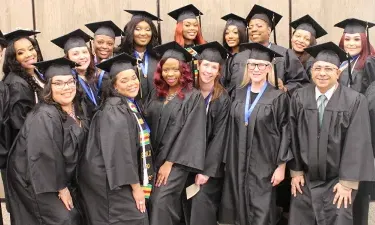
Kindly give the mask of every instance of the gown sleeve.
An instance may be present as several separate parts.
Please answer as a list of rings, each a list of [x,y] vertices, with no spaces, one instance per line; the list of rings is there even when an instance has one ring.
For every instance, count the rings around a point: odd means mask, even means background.
[[[110,189],[113,190],[121,186],[126,185],[139,183],[138,164],[136,156],[138,151],[134,149],[136,145],[132,139],[131,132],[138,132],[137,127],[132,127],[129,120],[132,115],[128,113],[127,109],[123,109],[121,105],[114,105],[116,106],[105,107],[100,113],[96,119],[100,121],[96,124],[100,127],[92,126],[89,132],[99,132],[101,154],[103,155],[104,164]]]
[[[7,86],[2,82],[0,82],[0,169],[1,169],[5,168],[8,154],[8,151],[10,147],[9,140],[10,136],[9,130],[7,125],[8,117],[9,92]]]
[[[366,92],[365,97],[366,95],[369,106],[369,113],[370,121],[372,145],[373,153],[375,158],[375,83],[372,83]]]
[[[285,77],[285,86],[287,87],[288,91],[292,92],[296,89],[301,87],[304,85],[309,83],[309,79],[303,66],[296,55],[289,48],[286,52],[284,59]]]
[[[30,176],[33,187],[36,194],[51,192],[57,192],[67,186],[68,179],[67,178],[65,168],[65,161],[63,153],[63,131],[62,124],[59,118],[59,115],[53,114],[43,111],[38,111],[35,115],[30,124],[30,129],[27,138],[27,157],[28,159]]]
[[[205,165],[203,173],[204,174],[210,177],[214,177],[218,174],[222,164],[224,155],[225,147],[224,145],[226,136],[226,129],[230,108],[230,101],[229,97],[227,97],[220,102],[221,106],[219,112],[217,112],[217,116],[213,122],[213,132],[212,137],[208,137],[210,140],[207,146],[206,155]]]
[[[180,117],[176,119],[178,125],[174,127],[179,130],[176,138],[166,159],[168,161],[201,171],[204,169],[204,164],[206,145],[206,118],[205,107],[202,95],[198,94],[194,94],[188,101],[182,110],[184,111],[180,113]]]
[[[275,103],[273,107],[274,107],[275,114],[277,118],[274,119],[276,119],[276,123],[281,136],[280,140],[281,140],[280,146],[278,150],[277,159],[277,165],[279,165],[287,162],[292,158],[292,154],[289,147],[290,146],[290,142],[291,136],[290,138],[289,115],[289,96],[287,93],[283,93],[277,98]]]
[[[365,68],[364,66],[365,73],[368,78],[368,83],[370,84],[375,81],[375,56],[371,56],[369,57],[368,57],[365,63]]]
[[[374,164],[371,140],[371,130],[369,122],[370,120],[369,116],[368,103],[363,95],[360,93],[351,110],[351,122],[346,132],[346,136],[343,147],[339,169],[339,176],[340,180],[353,181],[370,181],[374,180]]]

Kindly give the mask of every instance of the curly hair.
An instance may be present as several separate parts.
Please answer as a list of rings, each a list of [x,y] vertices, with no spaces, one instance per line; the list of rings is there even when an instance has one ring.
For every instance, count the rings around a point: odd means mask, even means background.
[[[178,22],[176,26],[174,39],[180,46],[185,47],[185,41],[183,35],[183,21],[179,22]],[[201,45],[201,44],[205,44],[206,42],[203,37],[200,26],[198,26],[198,32],[195,39],[194,40],[194,44]]]
[[[229,26],[236,26],[237,28],[239,37],[239,41],[238,45],[242,44],[243,43],[247,43],[248,41],[246,32],[246,26],[240,27],[242,26],[238,26],[231,24],[229,24],[227,23],[224,29],[223,34],[223,41],[222,41],[224,48],[231,52],[232,49],[228,45],[225,39],[226,34],[226,30],[227,30]]]
[[[4,80],[11,72],[19,76],[26,81],[31,88],[33,92],[40,93],[42,89],[36,82],[33,78],[33,77],[28,74],[25,68],[23,68],[21,64],[17,61],[16,56],[16,50],[14,46],[15,42],[23,38],[29,40],[33,46],[37,53],[37,61],[39,62],[41,59],[41,53],[36,41],[34,39],[27,37],[20,37],[9,42],[5,52],[3,68],[4,76]]]
[[[61,115],[62,115],[63,121],[66,121],[68,114],[62,109],[61,105],[56,102],[53,100],[52,91],[52,78],[51,78],[49,79],[48,79],[43,90],[41,94],[41,101],[47,104],[54,105],[58,110]],[[78,88],[76,91],[76,94],[73,100],[74,107],[76,111],[76,116],[80,116],[82,117],[84,115],[83,110],[80,104],[80,99],[82,98],[82,94],[83,94]]]
[[[135,45],[134,38],[134,31],[136,27],[139,23],[143,21],[149,24],[152,34],[150,42],[146,45],[147,52],[156,56],[156,55],[152,49],[156,46],[158,45],[158,33],[155,25],[149,18],[141,17],[134,17],[125,25],[124,30],[125,36],[122,38],[120,46],[118,51],[128,53],[126,54],[133,55],[135,50],[134,45]]]
[[[180,99],[184,99],[184,95],[183,90],[191,90],[193,87],[193,82],[194,82],[192,73],[190,67],[186,62],[180,61],[179,62],[179,70],[181,74],[179,81],[180,87],[177,93],[177,94]],[[157,68],[154,74],[154,83],[158,97],[166,97],[168,94],[169,86],[164,79],[162,75],[162,69],[164,64],[167,60],[168,59],[163,59],[158,63]]]

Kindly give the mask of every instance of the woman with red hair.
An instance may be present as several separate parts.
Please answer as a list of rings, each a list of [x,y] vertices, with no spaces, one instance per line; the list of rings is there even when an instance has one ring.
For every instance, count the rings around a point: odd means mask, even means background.
[[[370,28],[375,25],[375,24],[352,18],[343,21],[336,24],[335,27],[343,28],[344,32],[338,45],[347,52],[352,58],[349,66],[348,62],[344,62],[340,67],[341,73],[339,80],[341,84],[349,87],[361,93],[366,95],[371,102],[372,96],[366,91],[374,80],[375,82],[375,73],[374,75],[375,62],[374,58],[375,54],[374,47],[369,43],[368,33],[366,37],[366,29]],[[368,216],[370,199],[370,195],[374,188],[372,182],[360,182],[359,188],[353,206],[353,216],[354,224],[363,225],[368,224]],[[370,103],[370,108],[372,107]]]
[[[144,108],[145,118],[150,127],[151,133],[151,142],[154,152],[154,162],[156,174],[155,187],[151,195],[151,207],[150,220],[152,225],[172,225],[179,224],[181,217],[181,195],[185,189],[185,185],[190,171],[199,173],[204,167],[206,143],[206,119],[205,108],[203,98],[200,92],[192,87],[193,83],[191,71],[187,63],[192,59],[191,55],[176,42],[171,42],[154,48],[155,52],[163,56],[154,75],[154,80],[155,88],[146,102]]]
[[[194,5],[190,4],[175,10],[167,14],[177,21],[174,40],[181,46],[183,47],[196,59],[197,53],[191,48],[197,45],[205,44],[206,42],[202,36],[200,16],[203,15]],[[194,78],[194,84],[197,84],[198,78],[198,60],[193,60],[191,66],[193,72]],[[197,16],[199,17],[199,21],[197,20]]]
[[[336,24],[335,27],[338,27],[344,29],[344,32],[342,36],[340,41],[339,46],[347,52],[352,58],[349,65],[346,61],[340,67],[341,74],[340,77],[340,83],[353,89],[363,94],[365,93],[367,89],[371,82],[375,81],[375,74],[365,72],[365,66],[372,66],[369,60],[369,56],[375,55],[375,52],[373,47],[369,42],[366,35],[366,29],[367,29],[375,25],[375,24],[369,23],[368,22],[351,18],[353,19],[347,19]]]

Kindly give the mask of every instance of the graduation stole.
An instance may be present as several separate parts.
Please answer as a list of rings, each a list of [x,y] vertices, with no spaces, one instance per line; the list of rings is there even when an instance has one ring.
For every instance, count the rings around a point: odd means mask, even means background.
[[[152,157],[150,139],[150,130],[147,124],[144,120],[140,113],[136,104],[134,100],[127,99],[128,104],[134,115],[137,121],[138,126],[140,130],[139,133],[139,138],[140,142],[141,150],[139,155],[141,164],[141,185],[147,199],[149,198],[152,190],[153,173],[155,172],[153,170]]]
[[[194,78],[195,83],[193,84],[197,84],[198,74],[199,76],[198,72],[199,74],[198,67],[198,60],[193,60],[193,68],[192,66]],[[192,58],[197,58],[198,54],[193,48],[189,47],[185,49],[194,57]]]

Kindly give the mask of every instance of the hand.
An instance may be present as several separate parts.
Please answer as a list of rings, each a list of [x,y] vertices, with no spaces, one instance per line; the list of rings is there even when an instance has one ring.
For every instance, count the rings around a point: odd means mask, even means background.
[[[333,189],[333,192],[336,192],[333,202],[333,204],[336,204],[337,201],[337,207],[338,209],[341,208],[341,204],[343,203],[345,208],[347,208],[348,204],[352,204],[351,193],[352,193],[352,189],[344,186],[339,183],[335,185]]]
[[[287,91],[287,89],[284,85],[283,81],[279,78],[278,79],[278,85],[279,89],[285,92]]]
[[[132,190],[133,188],[132,194],[136,204],[137,208],[141,213],[145,213],[146,212],[145,195],[142,189],[139,184],[135,184],[137,185],[132,185]]]
[[[59,192],[58,196],[60,200],[61,200],[67,209],[67,210],[71,211],[74,207],[72,197],[71,197],[69,189],[67,187],[63,189],[59,191]]]
[[[195,184],[198,185],[204,185],[209,179],[209,177],[205,175],[201,174],[197,174],[195,178]]]
[[[285,163],[280,165],[279,165],[274,172],[272,177],[271,180],[272,186],[274,187],[276,186],[284,180],[285,176],[285,171],[286,165]]]
[[[166,161],[159,169],[157,176],[156,187],[160,187],[162,184],[166,185],[167,183],[168,178],[172,168],[173,164],[173,163]]]
[[[292,185],[291,190],[292,194],[295,198],[297,195],[297,191],[301,194],[303,194],[301,187],[302,185],[303,187],[305,183],[304,178],[304,176],[302,175],[294,177],[293,176],[291,183],[291,187]]]

